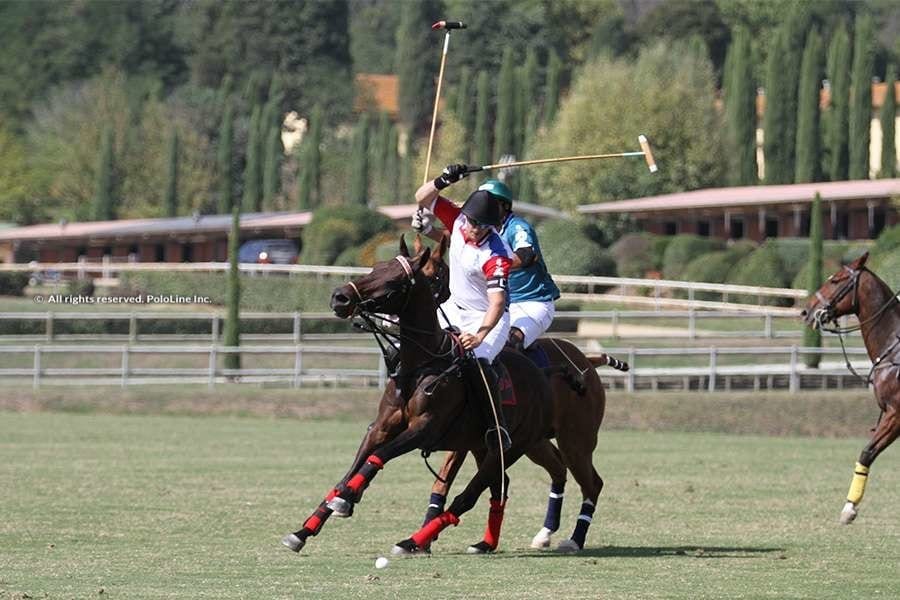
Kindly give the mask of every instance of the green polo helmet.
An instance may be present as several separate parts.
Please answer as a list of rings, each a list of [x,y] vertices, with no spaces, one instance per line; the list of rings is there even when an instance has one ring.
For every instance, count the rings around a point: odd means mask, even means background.
[[[504,202],[510,205],[513,203],[513,194],[510,188],[504,183],[497,179],[488,179],[479,186],[478,190],[483,190],[488,192],[499,201]]]

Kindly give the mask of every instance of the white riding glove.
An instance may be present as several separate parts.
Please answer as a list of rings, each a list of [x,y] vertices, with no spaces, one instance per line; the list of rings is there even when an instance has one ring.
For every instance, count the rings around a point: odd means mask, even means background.
[[[429,234],[433,228],[435,215],[431,211],[425,208],[419,208],[414,214],[411,221],[411,225],[412,229],[424,235]]]

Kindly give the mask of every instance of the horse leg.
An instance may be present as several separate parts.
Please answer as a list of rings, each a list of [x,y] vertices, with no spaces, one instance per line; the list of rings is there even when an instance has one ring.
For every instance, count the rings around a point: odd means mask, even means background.
[[[357,502],[362,492],[386,462],[415,448],[425,432],[428,421],[422,418],[416,425],[405,430],[389,442],[385,443],[368,455],[363,466],[351,477],[347,478],[328,493],[323,501],[298,531],[288,534],[282,539],[282,543],[293,551],[298,552],[303,548],[308,537],[317,535],[326,521],[333,513],[347,515],[352,514],[353,504]],[[372,435],[371,427],[360,450],[367,446],[366,440],[370,439],[372,446],[381,445],[373,443],[378,437]]]
[[[495,551],[498,545],[508,494],[510,479],[504,472],[503,487],[497,479],[490,484],[491,497],[489,501],[490,505],[487,525],[482,540],[468,547],[467,554],[483,554]],[[479,464],[484,460],[485,452],[476,453],[476,460]]]
[[[463,491],[455,498],[448,509],[436,517],[409,538],[395,545],[392,550],[392,554],[397,555],[411,554],[419,552],[428,544],[432,542],[439,533],[449,525],[457,525],[461,515],[473,508],[479,496],[484,490],[495,482],[499,482],[500,458],[498,452],[490,452],[478,466],[478,470]],[[524,450],[514,448],[505,454],[507,469],[524,454]]]
[[[423,522],[423,526],[443,512],[448,492],[459,470],[463,464],[467,455],[466,451],[456,451],[454,452],[448,452],[444,462],[433,485],[426,514]],[[426,552],[430,551],[430,545],[423,548]],[[436,535],[433,541],[438,540]]]
[[[528,451],[526,455],[531,461],[545,469],[551,478],[551,483],[547,508],[543,526],[530,543],[532,548],[548,548],[551,542],[551,535],[558,530],[560,523],[560,517],[566,481],[566,468],[562,454],[549,440],[544,440]]]
[[[589,439],[581,438],[571,439],[567,437],[558,438],[559,448],[574,478],[581,488],[583,499],[576,525],[570,538],[561,542],[558,547],[559,552],[577,552],[583,549],[587,533],[590,526],[597,501],[603,487],[603,481],[593,466],[591,459],[592,453],[596,443],[596,434]]]
[[[858,506],[861,502],[864,494],[870,466],[881,452],[889,446],[900,434],[900,414],[894,406],[889,406],[879,422],[868,444],[863,450],[855,467],[847,499],[840,516],[840,523],[845,524],[851,524],[858,514]]]

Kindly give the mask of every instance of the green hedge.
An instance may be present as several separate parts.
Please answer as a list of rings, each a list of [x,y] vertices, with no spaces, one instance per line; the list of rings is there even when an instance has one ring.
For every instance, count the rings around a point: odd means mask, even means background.
[[[0,295],[13,296],[23,296],[25,287],[27,286],[30,277],[28,273],[22,272],[0,272]]]
[[[549,270],[553,274],[611,276],[616,274],[616,264],[612,255],[592,240],[580,224],[576,222],[556,220],[549,220],[539,225],[537,231],[543,256]]]
[[[643,278],[651,271],[658,271],[661,267],[661,257],[655,251],[659,245],[657,242],[658,236],[648,233],[631,233],[622,237],[608,249],[615,259],[618,274],[623,277]]]
[[[773,245],[763,245],[756,250],[739,261],[730,272],[727,280],[728,284],[774,287],[786,287],[789,283],[785,278],[785,270],[781,262],[778,251]],[[790,305],[791,301],[787,299],[768,297],[739,296],[735,299],[740,302],[754,303],[759,302],[770,305]]]
[[[900,248],[900,224],[884,229],[875,242],[875,246],[873,249],[873,253],[878,253],[878,254],[890,252],[897,248]]]
[[[724,248],[724,243],[720,240],[687,234],[672,237],[665,250],[663,257],[663,276],[667,279],[680,279],[687,265],[694,259],[704,254]]]
[[[867,262],[867,266],[881,278],[896,292],[900,291],[900,244],[890,251],[880,252],[874,251]]]
[[[363,206],[355,205],[326,206],[315,211],[311,221],[303,231],[303,249],[299,261],[304,264],[334,264],[337,258],[345,251],[362,245],[380,233],[394,231],[395,227],[393,222],[383,214]],[[348,260],[345,255],[344,260]]]

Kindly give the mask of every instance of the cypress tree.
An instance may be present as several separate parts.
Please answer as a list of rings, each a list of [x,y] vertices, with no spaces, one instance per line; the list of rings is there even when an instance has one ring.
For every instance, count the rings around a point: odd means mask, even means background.
[[[430,114],[434,97],[434,62],[437,58],[436,47],[428,27],[422,25],[434,22],[435,12],[434,3],[426,1],[404,2],[397,34],[397,51],[396,62],[399,88],[398,93],[399,117],[408,132],[414,134],[425,129]]]
[[[558,108],[560,91],[562,68],[562,63],[557,53],[553,49],[549,55],[546,78],[546,86],[544,102],[544,115],[543,122],[545,125],[553,122]]]
[[[808,268],[809,272],[809,278],[807,288],[810,296],[816,292],[822,283],[823,279],[823,227],[821,209],[821,196],[817,193],[811,207],[809,237],[810,241],[809,262]],[[803,347],[819,348],[822,344],[821,331],[810,327],[804,327]],[[817,368],[821,359],[821,354],[806,354],[803,359],[807,367]]]
[[[872,116],[871,103],[871,84],[874,71],[874,51],[873,47],[874,27],[871,17],[865,15],[857,17],[854,35],[854,48],[850,110],[849,135],[849,164],[848,175],[850,179],[869,179],[869,153],[871,120]]]
[[[814,31],[808,35],[802,61],[800,87],[798,93],[798,115],[797,122],[795,183],[808,183],[820,180],[819,167],[819,98],[821,63],[821,44],[819,34]]]
[[[240,234],[240,207],[235,205],[232,210],[232,223],[228,241],[229,271],[227,285],[227,297],[226,316],[224,326],[224,345],[230,347],[238,347],[240,343],[240,300],[241,292],[240,275],[238,263],[238,253]],[[241,358],[239,353],[227,353],[224,358],[225,369],[241,369]]]
[[[478,165],[490,164],[490,136],[488,125],[490,96],[489,77],[486,71],[483,70],[479,72],[477,80],[477,103],[475,127],[475,157]]]
[[[880,120],[882,135],[881,159],[880,178],[894,178],[897,174],[897,157],[895,136],[896,102],[896,71],[894,65],[889,65],[886,74],[886,92],[879,116]]]
[[[788,38],[792,30],[786,25],[782,25],[776,34],[774,43],[769,53],[767,64],[766,89],[766,105],[764,119],[764,138],[765,180],[767,184],[792,183],[794,178],[793,162],[796,131],[796,95],[797,83],[793,76],[791,44]]]
[[[472,100],[471,79],[471,69],[467,66],[463,66],[460,71],[460,76],[457,86],[454,111],[467,138],[472,135],[475,118],[473,110],[474,104]]]
[[[310,170],[309,178],[310,184],[311,206],[320,206],[323,202],[324,198],[321,188],[321,154],[322,134],[324,122],[324,111],[321,105],[317,104],[313,109],[310,119],[309,127],[307,135],[309,144],[307,150],[310,153],[308,157],[307,166]]]
[[[259,124],[261,116],[261,109],[258,104],[254,106],[249,125],[244,176],[244,183],[242,204],[244,212],[259,212],[260,208],[261,194],[260,167],[260,155]]]
[[[178,210],[178,204],[177,193],[179,173],[179,140],[177,130],[173,128],[170,140],[168,156],[168,167],[165,191],[164,207],[166,216],[171,217],[177,216]]]
[[[115,219],[114,199],[115,181],[114,148],[114,136],[112,127],[108,126],[103,130],[100,152],[98,158],[98,165],[95,183],[95,192],[92,209],[93,219],[98,221]]]
[[[756,105],[756,89],[752,73],[750,40],[748,31],[739,27],[735,32],[732,44],[729,49],[725,93],[728,152],[730,177],[732,185],[752,185],[758,183],[758,175],[756,157],[756,130],[757,126]]]
[[[844,26],[842,24],[833,34],[828,53],[828,75],[830,83],[830,108],[828,114],[829,179],[833,181],[846,180],[848,172],[849,93],[850,55],[849,37]]]
[[[349,201],[354,204],[366,205],[368,200],[368,141],[369,117],[367,113],[362,113],[355,129],[351,153],[351,175],[349,195]]]
[[[505,154],[515,154],[515,111],[516,77],[514,59],[511,47],[505,47],[498,79],[497,100],[497,113],[494,136],[494,156],[500,157]]]
[[[537,62],[536,54],[533,48],[529,48],[526,55],[526,59],[518,73],[519,77],[517,99],[517,141],[516,152],[517,156],[524,156],[527,144],[529,121],[536,98]]]
[[[308,140],[304,140],[299,153],[297,176],[298,187],[297,188],[297,210],[304,211],[311,209],[312,181],[312,174],[308,164],[311,152],[310,151]]]
[[[379,116],[379,120],[377,128],[377,132],[373,139],[371,144],[372,150],[373,165],[379,173],[384,174],[387,166],[390,145],[391,125],[387,112],[382,111]]]
[[[386,149],[384,169],[382,175],[386,182],[386,202],[389,204],[398,204],[403,202],[404,198],[401,194],[399,185],[400,175],[400,163],[398,151],[398,129],[396,125],[392,125],[389,130],[389,134]]]
[[[220,128],[217,152],[218,174],[218,187],[219,193],[218,210],[219,214],[226,214],[230,212],[234,202],[234,190],[232,169],[233,139],[233,109],[231,100],[226,98]]]

